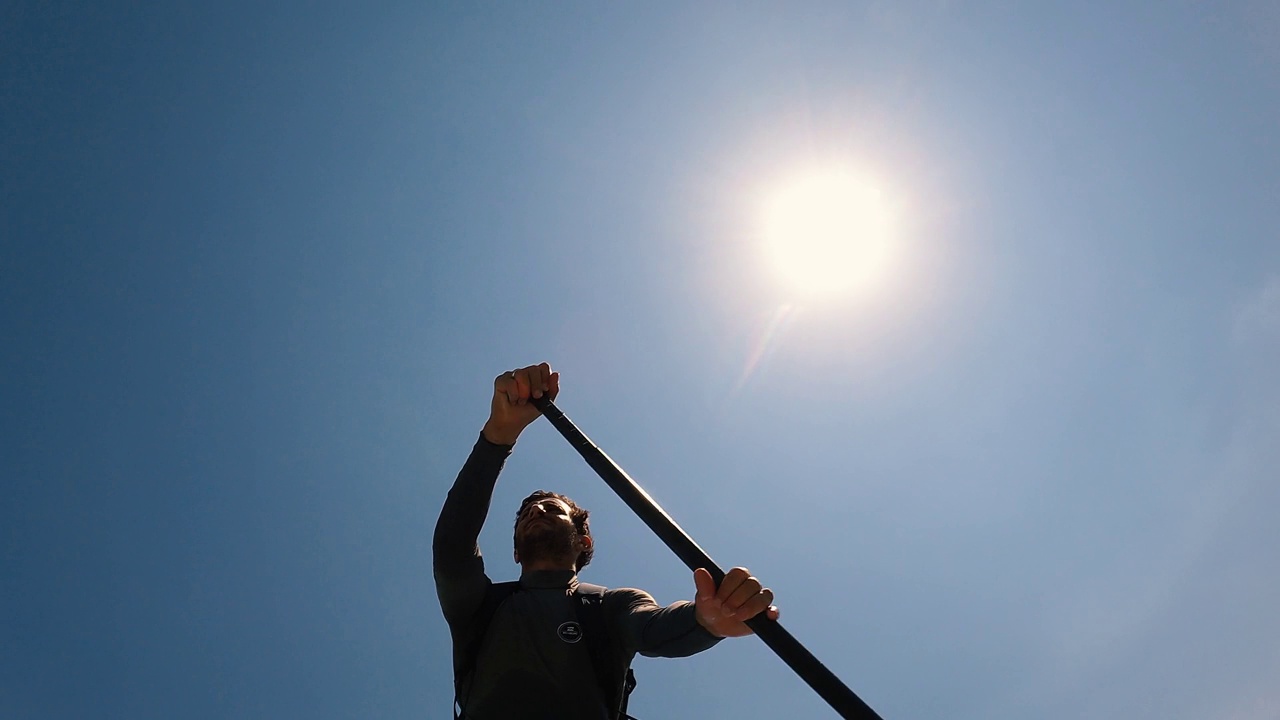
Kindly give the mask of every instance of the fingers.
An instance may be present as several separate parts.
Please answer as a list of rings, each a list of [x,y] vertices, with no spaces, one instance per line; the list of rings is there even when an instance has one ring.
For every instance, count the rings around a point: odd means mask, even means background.
[[[530,398],[539,398],[548,393],[553,400],[559,389],[559,374],[552,371],[548,363],[544,363],[506,372],[495,378],[495,393],[504,395],[511,405],[525,405]]]
[[[718,589],[709,571],[705,569],[695,570],[694,577],[696,588],[696,616],[699,623],[710,633],[719,637],[739,637],[751,634],[754,630],[745,623],[764,612],[766,619],[777,620],[779,616],[777,608],[772,605],[773,592],[766,588],[762,588],[758,580],[750,575],[746,568],[734,568],[722,578]]]
[[[772,619],[776,619],[778,614],[771,604],[773,600],[773,592],[765,587],[758,593],[750,597],[739,607],[731,612],[731,616],[741,620],[748,620],[768,610],[772,610]]]
[[[549,386],[551,371],[549,364],[545,362],[529,368],[530,392],[532,398],[541,398],[543,394],[549,390]]]
[[[496,377],[494,383],[495,396],[502,396],[506,398],[509,403],[513,405],[518,403],[519,397],[519,393],[518,384],[515,371],[508,371]]]
[[[513,371],[517,388],[517,403],[522,405],[526,403],[529,396],[530,396],[531,382],[528,368]]]
[[[745,568],[739,567],[734,567],[724,577],[721,582],[716,596],[722,601],[727,600],[746,580],[751,579],[749,573]]]
[[[740,620],[749,619],[770,608],[773,598],[773,592],[765,587],[744,568],[737,567],[731,570],[725,576],[716,594],[721,601],[725,614],[729,617]]]

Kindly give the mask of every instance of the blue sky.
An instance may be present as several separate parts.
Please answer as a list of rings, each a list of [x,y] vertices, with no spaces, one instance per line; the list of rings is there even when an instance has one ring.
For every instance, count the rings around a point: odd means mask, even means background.
[[[448,637],[430,582],[429,537],[442,499],[484,419],[494,374],[545,359],[564,374],[560,407],[637,478],[722,566],[747,565],[776,591],[785,626],[885,717],[1263,719],[1280,716],[1280,530],[1280,139],[1280,14],[1270,2],[1235,3],[895,3],[510,5],[178,3],[155,7],[17,2],[0,11],[0,430],[0,716],[7,718],[445,718],[451,696]],[[781,177],[814,163],[856,168],[874,178],[896,207],[896,263],[875,292],[808,301],[779,285],[758,260],[758,208]],[[518,499],[539,486],[561,490],[592,509],[599,552],[584,580],[646,588],[664,603],[692,596],[692,577],[542,422],[527,431],[500,482],[483,545],[494,578],[511,578],[509,527]],[[640,717],[827,717],[823,702],[750,637],[687,660],[639,660],[633,713]]]

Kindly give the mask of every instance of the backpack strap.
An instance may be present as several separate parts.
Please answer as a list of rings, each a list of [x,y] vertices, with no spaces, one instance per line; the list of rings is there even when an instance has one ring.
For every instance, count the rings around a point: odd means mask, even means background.
[[[472,620],[471,626],[472,632],[459,656],[455,657],[454,678],[455,691],[454,708],[454,720],[461,718],[462,702],[461,690],[463,678],[468,677],[474,673],[481,645],[498,607],[521,588],[518,580],[492,584],[487,588],[483,599]]]
[[[616,665],[611,651],[612,638],[603,609],[603,600],[606,588],[596,585],[579,582],[574,593],[576,611],[582,626],[598,685],[605,700],[611,719],[634,720],[627,713],[629,697],[636,684],[633,672],[629,666],[625,668],[625,673]]]

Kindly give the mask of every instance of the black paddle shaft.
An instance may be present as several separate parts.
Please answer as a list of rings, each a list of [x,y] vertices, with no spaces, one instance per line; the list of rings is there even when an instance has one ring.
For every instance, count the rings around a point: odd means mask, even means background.
[[[718,586],[725,574],[718,566],[625,471],[599,448],[545,396],[531,401],[608,485],[692,571],[703,567],[711,573]],[[862,720],[882,720],[878,714],[864,702],[775,620],[770,620],[762,613],[745,622],[753,632],[824,699],[842,718]]]

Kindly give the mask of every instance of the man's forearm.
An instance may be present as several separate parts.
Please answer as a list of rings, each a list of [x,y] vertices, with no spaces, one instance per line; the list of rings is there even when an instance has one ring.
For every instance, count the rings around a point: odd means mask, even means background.
[[[648,593],[632,588],[620,588],[609,591],[606,602],[612,606],[616,602],[621,624],[618,629],[624,646],[647,657],[683,657],[700,652],[719,643],[720,638],[708,632],[696,619],[696,607],[691,603],[683,601],[660,607]]]
[[[496,444],[483,436],[478,439],[449,492],[437,522],[433,540],[433,558],[437,569],[450,567],[479,556],[477,541],[487,515],[495,485],[504,463],[512,448],[505,444]]]

